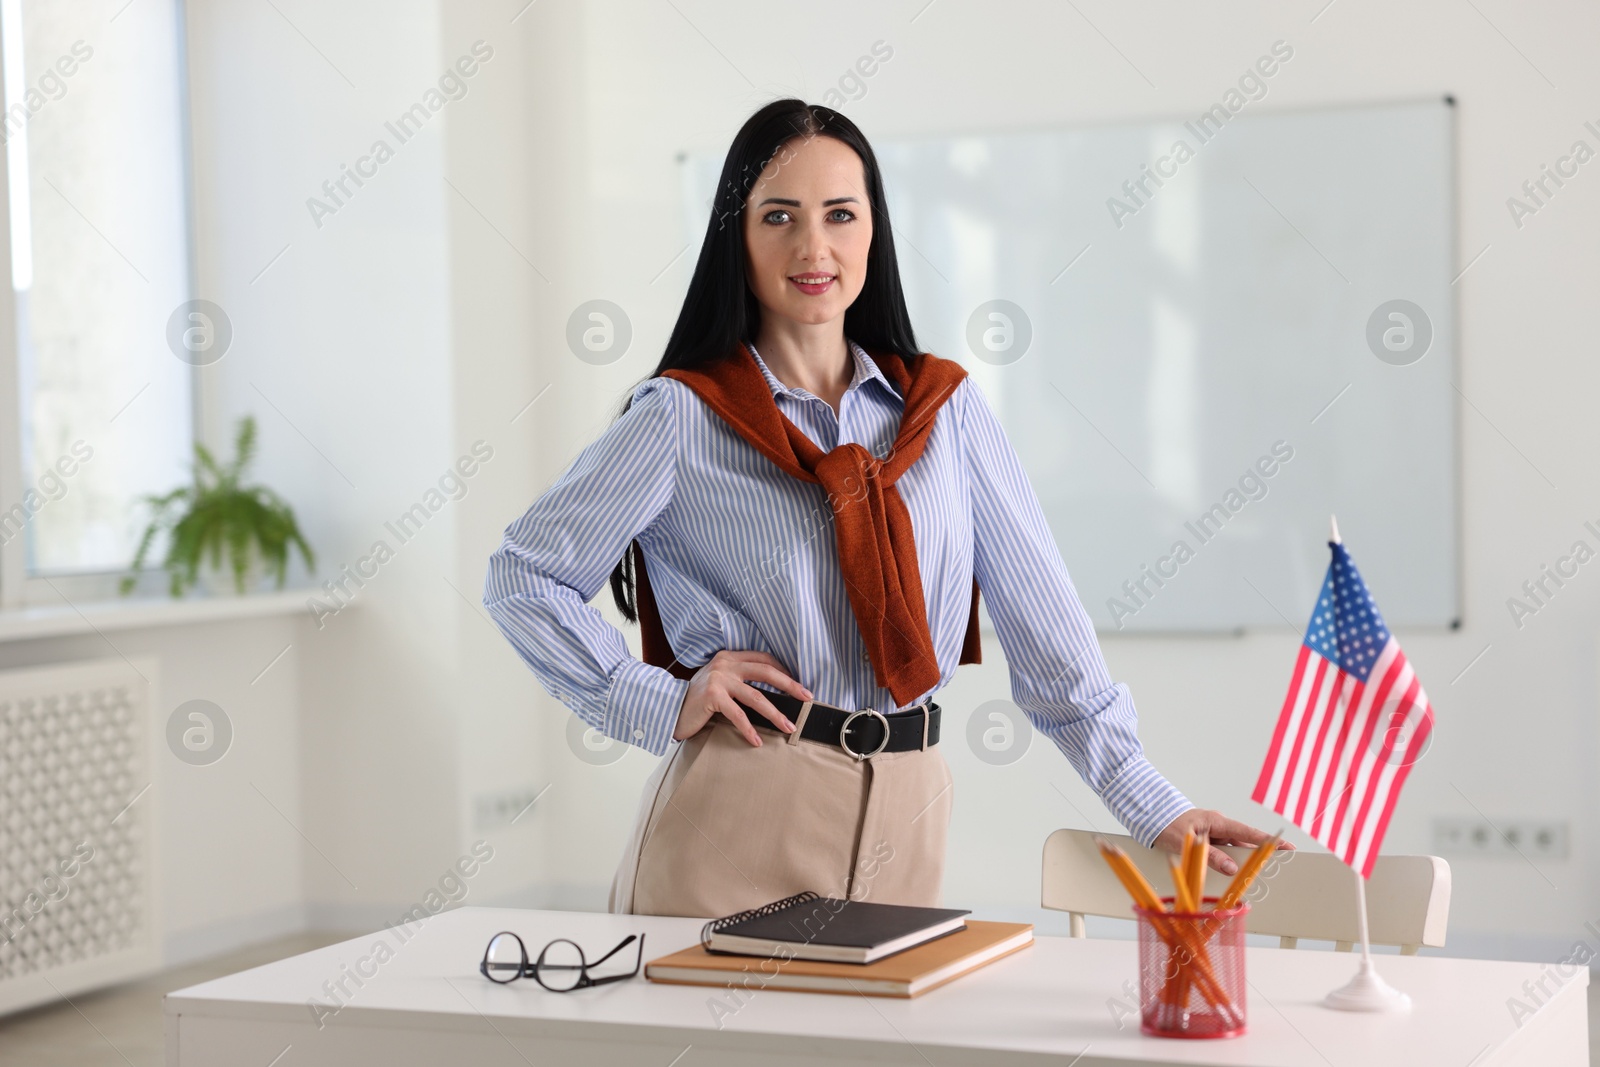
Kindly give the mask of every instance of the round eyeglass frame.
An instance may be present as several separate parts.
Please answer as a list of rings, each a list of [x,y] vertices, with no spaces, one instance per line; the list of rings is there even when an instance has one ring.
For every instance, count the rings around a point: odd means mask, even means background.
[[[501,931],[490,938],[480,965],[480,973],[497,984],[508,984],[522,977],[531,977],[542,987],[549,991],[564,993],[636,977],[641,966],[645,934],[630,935],[603,956],[591,963],[578,943],[566,938],[555,938],[546,944],[534,961],[530,964],[527,948],[520,936],[511,931]],[[598,967],[635,940],[639,943],[635,964],[630,972],[596,978],[589,975],[590,969]],[[496,964],[494,969],[503,971],[514,968],[516,972],[508,977],[496,977],[491,971],[489,949],[501,937],[510,937],[516,942],[521,957],[518,964]],[[552,947],[563,943],[568,944],[576,951],[579,961],[576,965],[546,963],[546,956]],[[558,970],[571,970],[575,966],[579,972],[576,983],[565,986],[556,986],[547,983],[540,973]]]

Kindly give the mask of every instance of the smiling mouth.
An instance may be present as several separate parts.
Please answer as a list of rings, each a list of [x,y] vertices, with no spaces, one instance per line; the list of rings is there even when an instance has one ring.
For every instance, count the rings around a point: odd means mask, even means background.
[[[826,291],[836,279],[835,275],[824,273],[809,273],[789,276],[788,280],[804,293],[811,295],[821,294]]]

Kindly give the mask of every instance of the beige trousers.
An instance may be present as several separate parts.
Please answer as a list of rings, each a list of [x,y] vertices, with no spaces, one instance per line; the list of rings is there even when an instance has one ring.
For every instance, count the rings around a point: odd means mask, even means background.
[[[730,914],[806,890],[834,898],[929,906],[941,906],[946,837],[952,809],[953,779],[939,747],[878,755],[859,762],[838,747],[762,729],[762,746],[752,746],[719,716],[664,759],[645,785],[634,829],[613,883],[608,905],[611,912],[711,918]]]

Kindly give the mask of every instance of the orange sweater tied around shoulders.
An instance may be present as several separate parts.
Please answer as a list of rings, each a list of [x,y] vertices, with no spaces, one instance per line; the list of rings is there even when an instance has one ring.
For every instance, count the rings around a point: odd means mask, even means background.
[[[737,351],[700,369],[671,368],[661,373],[685,383],[733,430],[788,475],[824,487],[833,511],[838,554],[852,609],[880,686],[889,690],[902,708],[938,684],[940,677],[929,628],[910,515],[894,483],[922,454],[940,407],[967,374],[961,364],[923,352],[907,360],[895,353],[868,353],[905,400],[898,434],[886,459],[879,460],[857,442],[843,443],[825,454],[781,412],[747,345],[741,344]],[[673,654],[648,585],[642,552],[636,540],[632,545],[644,661],[687,679],[696,669],[681,664]],[[978,620],[979,589],[974,576],[968,624],[959,664],[981,662]]]

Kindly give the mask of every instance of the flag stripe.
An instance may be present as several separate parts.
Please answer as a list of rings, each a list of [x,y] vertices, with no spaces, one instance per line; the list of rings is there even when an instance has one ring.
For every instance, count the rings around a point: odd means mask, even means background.
[[[1313,707],[1314,693],[1320,685],[1325,663],[1319,663],[1313,653],[1309,664],[1314,668],[1310,678],[1302,677],[1300,686],[1291,696],[1293,703],[1287,740],[1289,748],[1279,754],[1274,783],[1274,792],[1279,798],[1276,803],[1281,807],[1285,803],[1293,772],[1293,753],[1305,719]]]
[[[1333,558],[1305,635],[1252,797],[1284,815],[1364,877],[1371,874],[1404,783],[1426,747],[1434,725],[1433,711],[1412,666],[1384,622],[1352,561],[1339,543],[1330,543]]]
[[[1318,710],[1322,705],[1328,679],[1329,661],[1318,657],[1316,670],[1313,680],[1306,689],[1301,715],[1293,746],[1285,766],[1285,773],[1276,807],[1279,812],[1286,814],[1293,797],[1293,791],[1299,787],[1301,754],[1306,733]]]
[[[1334,805],[1345,801],[1352,785],[1349,774],[1359,732],[1352,728],[1361,722],[1374,696],[1374,687],[1362,685],[1360,700],[1353,703],[1351,713],[1345,716],[1340,727],[1340,735],[1333,753],[1333,762],[1315,813],[1307,830],[1318,840],[1326,827],[1332,824],[1326,817]],[[1339,791],[1333,792],[1336,784]]]
[[[1418,706],[1423,716],[1422,722],[1413,728],[1411,742],[1406,749],[1403,761],[1398,767],[1375,825],[1371,839],[1374,843],[1382,841],[1404,782],[1419,757],[1427,738],[1432,733],[1433,715],[1424,695],[1419,693]],[[1363,877],[1369,876],[1378,854],[1377,846],[1372,846],[1366,855],[1361,870]]]
[[[1352,723],[1352,731],[1357,731],[1357,743],[1350,751],[1350,765],[1346,772],[1346,780],[1351,785],[1334,809],[1333,824],[1328,829],[1328,847],[1341,854],[1350,828],[1344,819],[1350,812],[1350,801],[1361,796],[1370,770],[1370,759],[1373,754],[1373,730],[1378,724],[1379,703],[1375,699],[1363,709],[1362,718]],[[1389,667],[1378,687],[1386,696],[1394,690],[1395,670],[1405,670],[1405,656],[1391,656]],[[1387,656],[1398,649],[1385,648],[1383,653]]]
[[[1280,713],[1266,757],[1251,799],[1259,803],[1266,799],[1271,781],[1279,769],[1279,756],[1283,740],[1289,724],[1291,706],[1298,697],[1304,672],[1312,653],[1309,647],[1302,643],[1296,662],[1288,693]]]
[[[1350,802],[1350,792],[1355,786],[1354,769],[1360,755],[1360,738],[1364,732],[1356,727],[1365,724],[1367,716],[1385,700],[1395,676],[1386,671],[1377,686],[1363,686],[1362,700],[1341,727],[1343,736],[1339,740],[1339,796],[1323,799],[1322,807],[1310,826],[1310,835],[1319,839],[1323,829],[1322,818],[1334,804],[1338,802],[1338,810],[1325,826],[1331,841],[1337,839],[1339,834],[1338,826]],[[1374,667],[1374,673],[1385,661],[1382,655]]]
[[[1372,756],[1373,772],[1362,800],[1360,811],[1352,825],[1351,844],[1352,854],[1358,858],[1369,849],[1372,832],[1376,827],[1368,823],[1368,816],[1376,799],[1382,796],[1383,800],[1379,805],[1380,810],[1386,805],[1388,791],[1397,770],[1396,762],[1392,759],[1394,738],[1393,715],[1400,714],[1403,718],[1413,705],[1415,696],[1420,690],[1420,683],[1414,674],[1397,707],[1387,714],[1382,748]],[[1357,861],[1351,860],[1353,866],[1361,866]]]
[[[1306,805],[1317,791],[1318,778],[1327,772],[1322,758],[1327,734],[1335,720],[1348,721],[1349,715],[1344,711],[1351,702],[1352,691],[1359,686],[1359,682],[1339,669],[1330,689],[1320,722],[1317,737],[1308,756],[1305,784],[1298,792],[1299,797],[1293,820],[1297,826],[1304,823]]]
[[[1340,782],[1342,796],[1344,781],[1342,771],[1346,760],[1352,723],[1356,715],[1347,715],[1342,717],[1337,738],[1331,748],[1329,757],[1330,765],[1325,775],[1309,829],[1313,837],[1317,837],[1330,802],[1330,796],[1335,780]],[[1357,714],[1365,703],[1371,699],[1371,688],[1356,682],[1360,689],[1359,698],[1356,702]]]
[[[1279,797],[1287,787],[1292,766],[1287,753],[1293,749],[1292,738],[1297,735],[1301,720],[1307,712],[1310,690],[1316,683],[1302,676],[1299,687],[1286,696],[1280,726],[1286,727],[1284,740],[1288,742],[1288,749],[1281,748],[1275,763],[1270,795]],[[1308,657],[1308,662],[1315,668],[1315,654]]]
[[[1377,754],[1373,748],[1373,738],[1380,725],[1392,711],[1393,705],[1403,699],[1413,675],[1404,656],[1397,650],[1390,670],[1395,676],[1384,705],[1372,707],[1370,716],[1361,724],[1361,744],[1355,755],[1357,762],[1352,766],[1350,777],[1353,787],[1342,802],[1330,837],[1335,851],[1344,853],[1359,836],[1361,825],[1360,814],[1364,800],[1369,795],[1375,775],[1381,768]]]

